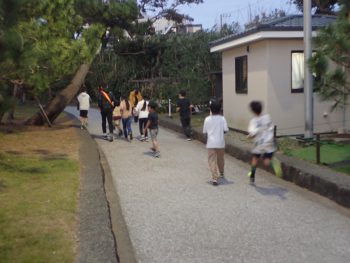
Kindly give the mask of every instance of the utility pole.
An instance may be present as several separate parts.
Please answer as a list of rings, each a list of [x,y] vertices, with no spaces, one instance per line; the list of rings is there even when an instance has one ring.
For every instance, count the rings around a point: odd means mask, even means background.
[[[312,36],[312,30],[311,7],[311,0],[303,0],[304,34],[304,83],[305,105],[305,129],[304,138],[313,138],[313,81],[311,72],[308,66],[308,61],[310,57],[311,59],[312,53],[312,48],[311,44]]]

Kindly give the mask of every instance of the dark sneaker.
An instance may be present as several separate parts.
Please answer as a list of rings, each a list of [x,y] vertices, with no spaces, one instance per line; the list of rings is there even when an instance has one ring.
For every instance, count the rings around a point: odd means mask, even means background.
[[[151,147],[150,150],[154,152],[156,152],[156,149],[153,147]]]
[[[155,158],[159,158],[160,156],[160,152],[155,152],[154,155]]]

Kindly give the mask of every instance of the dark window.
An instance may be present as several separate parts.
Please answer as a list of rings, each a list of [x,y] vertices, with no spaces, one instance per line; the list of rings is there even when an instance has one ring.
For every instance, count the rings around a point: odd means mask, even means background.
[[[249,93],[248,92],[247,81],[247,71],[248,67],[247,62],[247,56],[241,56],[243,57],[239,57],[235,58],[235,80],[236,88],[235,86],[236,93],[245,94]]]

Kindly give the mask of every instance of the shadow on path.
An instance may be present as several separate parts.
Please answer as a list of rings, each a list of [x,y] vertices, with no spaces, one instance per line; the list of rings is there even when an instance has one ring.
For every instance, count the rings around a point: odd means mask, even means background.
[[[218,181],[218,186],[229,185],[235,184],[234,183],[233,181],[229,181],[225,178],[220,178]],[[212,182],[211,181],[207,181],[208,184],[212,185]]]
[[[267,196],[276,196],[280,198],[281,200],[285,200],[288,198],[284,195],[289,191],[287,189],[276,186],[264,187],[253,185],[256,191],[262,195]]]

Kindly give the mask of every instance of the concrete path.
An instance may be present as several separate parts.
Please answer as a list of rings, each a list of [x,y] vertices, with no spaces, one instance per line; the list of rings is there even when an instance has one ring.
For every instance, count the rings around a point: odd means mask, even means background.
[[[131,144],[121,139],[110,142],[100,139],[101,131],[100,113],[92,109],[89,113],[89,126],[88,130],[104,153],[107,159],[113,179],[114,188],[119,197],[120,207],[124,217],[137,262],[296,262],[350,262],[350,211],[322,197],[273,176],[261,170],[257,171],[256,186],[249,185],[246,174],[249,169],[248,165],[226,155],[225,178],[224,184],[215,187],[209,184],[210,175],[207,162],[207,153],[204,145],[196,141],[188,142],[180,134],[161,128],[159,138],[162,156],[158,159],[151,157],[149,151],[151,144],[134,140]],[[75,107],[68,107],[67,111],[77,115]],[[138,136],[138,129],[133,125],[134,134]]]

